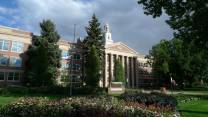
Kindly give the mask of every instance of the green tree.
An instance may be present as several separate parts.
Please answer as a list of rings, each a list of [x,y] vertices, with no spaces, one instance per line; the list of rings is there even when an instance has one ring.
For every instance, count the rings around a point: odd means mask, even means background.
[[[104,59],[103,58],[104,50],[104,42],[103,38],[102,29],[98,20],[98,19],[94,13],[92,17],[92,18],[89,22],[89,26],[87,27],[86,28],[87,35],[85,39],[83,41],[84,47],[85,53],[86,51],[85,55],[88,55],[91,47],[94,45],[97,50],[100,60]]]
[[[170,41],[164,40],[160,41],[160,43],[159,43],[154,46],[150,52],[150,54],[149,58],[152,63],[153,67],[156,68],[156,73],[159,77],[163,78],[167,78],[162,81],[170,82],[169,81],[170,77],[171,77],[177,81],[181,86],[184,81],[186,81],[189,83],[190,87],[191,85],[195,79],[203,76],[204,74],[205,73],[201,73],[201,68],[203,68],[204,67],[202,63],[198,63],[204,61],[202,60],[203,52],[199,53],[194,53],[194,51],[199,51],[197,50],[190,50],[192,49],[191,45],[187,46],[183,46],[183,40],[174,38],[176,39],[168,40]]]
[[[59,49],[58,42],[60,37],[55,28],[55,26],[52,21],[48,20],[44,20],[42,21],[44,22],[40,23],[41,31],[41,35],[39,36],[33,36],[32,43],[27,53],[29,57],[28,64],[27,73],[28,81],[31,85],[36,86],[48,86],[52,85],[56,83],[56,78],[58,77],[59,73],[58,68],[60,68],[61,52]]]
[[[154,71],[155,74],[160,77],[169,78],[170,76],[170,62],[171,56],[169,50],[169,45],[170,45],[169,41],[165,40],[161,40],[160,43],[157,44],[152,47],[152,51],[151,49],[148,57],[149,58],[149,62],[150,60],[153,67],[157,71]],[[169,79],[162,79],[166,81]]]
[[[167,14],[170,18],[165,22],[175,31],[174,33],[174,37],[179,39],[183,42],[178,45],[177,46],[177,41],[173,41],[170,49],[172,49],[171,52],[171,59],[172,71],[174,71],[175,75],[176,76],[183,75],[188,82],[189,80],[189,85],[194,79],[198,78],[202,78],[205,74],[208,66],[208,34],[207,36],[208,22],[207,24],[208,15],[204,15],[208,13],[208,1],[206,0],[165,0],[139,0],[138,3],[143,5],[144,13],[147,15],[151,15],[154,17],[152,18],[160,17],[163,13]],[[180,45],[183,49],[185,50],[183,50],[179,48],[173,48]],[[184,72],[179,72],[180,70],[184,70]]]
[[[96,48],[94,45],[90,48],[90,52],[88,58],[87,56],[86,71],[86,85],[88,86],[92,86],[90,87],[94,88],[98,87],[100,78],[100,71],[101,71],[100,69],[101,65],[98,53]]]
[[[89,26],[87,27],[86,28],[87,35],[83,41],[82,43],[83,47],[83,60],[82,58],[84,65],[83,73],[84,77],[83,75],[83,80],[85,80],[86,76],[86,70],[84,69],[87,69],[86,63],[88,62],[88,59],[87,59],[89,55],[91,47],[94,46],[95,46],[96,49],[100,60],[101,62],[102,60],[101,65],[102,66],[103,64],[104,47],[104,42],[103,38],[102,29],[98,20],[98,19],[94,13],[92,17],[92,18],[89,22]],[[102,71],[102,67],[101,66],[100,68],[101,72]]]
[[[114,67],[115,77],[115,82],[125,82],[125,80],[124,69],[120,60],[116,60],[115,63]]]

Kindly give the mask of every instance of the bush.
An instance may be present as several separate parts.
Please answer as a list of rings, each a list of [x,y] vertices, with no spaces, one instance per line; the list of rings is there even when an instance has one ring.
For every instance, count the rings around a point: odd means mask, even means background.
[[[29,90],[28,88],[21,86],[11,86],[7,87],[0,89],[0,95],[5,95],[16,94],[20,95],[18,94],[28,94]]]
[[[135,108],[129,108],[124,106],[124,102],[120,101],[117,99],[113,97],[107,97],[101,96],[103,97],[96,96],[98,97],[82,97],[64,98],[57,100],[50,100],[46,98],[39,98],[35,97],[31,98],[22,98],[16,102],[12,104],[8,105],[5,106],[0,109],[0,115],[2,116],[11,117],[15,116],[16,117],[35,117],[39,116],[62,117],[115,117],[130,117],[134,116],[141,117],[152,117],[156,116],[156,114],[152,112],[139,109]]]
[[[88,86],[84,86],[80,87],[77,87],[73,89],[73,95],[89,95],[87,94],[94,95],[107,95],[107,88],[96,87],[96,88]]]
[[[43,87],[31,87],[15,86],[11,86],[3,88],[0,88],[0,95],[32,95],[37,94],[60,95],[69,95],[70,90],[70,86],[69,85],[67,86],[55,85],[57,86]],[[107,89],[105,88],[96,87],[98,88],[92,88],[88,86],[83,86],[81,87],[73,87],[72,92],[73,95],[89,95],[87,94],[94,95],[107,95]]]
[[[121,95],[121,98],[125,100],[127,102],[135,102],[139,103],[138,106],[144,106],[144,108],[154,106],[158,108],[159,106],[159,110],[161,108],[166,108],[168,110],[175,110],[175,109],[177,105],[177,101],[174,97],[167,95],[159,93],[154,92],[154,93],[149,94],[145,93],[131,92],[132,93],[125,92],[125,93]]]

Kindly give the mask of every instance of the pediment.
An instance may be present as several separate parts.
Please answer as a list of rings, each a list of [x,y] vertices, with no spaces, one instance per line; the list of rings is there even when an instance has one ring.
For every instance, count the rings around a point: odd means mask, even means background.
[[[114,43],[106,45],[106,49],[109,50],[117,51],[122,52],[128,53],[137,54],[137,52],[123,43],[119,42],[115,43]]]

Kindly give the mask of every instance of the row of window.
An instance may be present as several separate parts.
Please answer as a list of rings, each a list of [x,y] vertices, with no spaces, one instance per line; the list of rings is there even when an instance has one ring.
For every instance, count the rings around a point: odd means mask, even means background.
[[[138,66],[147,67],[148,67],[148,63],[140,63],[139,61]]]
[[[24,44],[20,42],[12,41],[12,44],[11,51],[14,52],[20,53],[23,52]],[[10,50],[9,45],[10,47],[10,41],[6,40],[1,40],[0,38],[0,50],[5,51],[9,51]]]
[[[10,57],[10,58],[7,56],[0,56],[0,66],[7,66],[9,63],[9,66],[17,67],[21,67],[22,65],[22,59],[18,57]]]
[[[67,63],[63,63],[62,61],[61,68],[62,70],[66,69],[65,70],[69,68],[69,64]],[[76,71],[80,70],[81,66],[80,68],[80,64],[74,64],[72,68],[72,70],[76,70]]]
[[[4,81],[6,79],[9,81],[19,81],[21,76],[21,73],[19,72],[0,72],[0,81]]]

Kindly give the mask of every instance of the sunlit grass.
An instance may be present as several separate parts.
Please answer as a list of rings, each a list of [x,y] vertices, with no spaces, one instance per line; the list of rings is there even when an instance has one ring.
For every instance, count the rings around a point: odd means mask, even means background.
[[[197,101],[192,101],[185,103],[183,103],[179,104],[179,107],[181,114],[182,117],[208,117],[208,100],[195,100]]]

